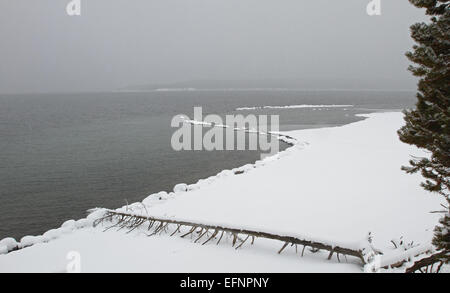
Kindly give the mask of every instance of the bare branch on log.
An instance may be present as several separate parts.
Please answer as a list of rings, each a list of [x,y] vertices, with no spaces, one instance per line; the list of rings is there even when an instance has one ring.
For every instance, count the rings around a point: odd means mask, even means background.
[[[179,230],[180,232],[181,225],[179,224],[178,223],[177,228],[172,234],[169,235],[172,236],[178,232]]]
[[[331,250],[328,256],[328,260],[331,260],[332,256],[334,252],[334,250]]]
[[[233,234],[233,239],[232,246],[233,248],[237,240],[237,236],[234,232]]]
[[[200,236],[193,242],[195,243],[203,237],[208,231],[208,229],[204,229],[206,230],[202,233],[200,233]]]
[[[282,254],[281,253],[289,243],[287,241],[278,252],[278,254]]]
[[[222,231],[221,235],[217,243],[217,246],[219,244],[225,232],[226,231]]]
[[[236,249],[240,248],[247,240],[250,236],[251,235],[247,235],[247,238],[246,236],[245,240],[242,241],[239,246],[236,247]]]
[[[203,243],[201,244],[204,245],[210,241],[212,239],[218,234],[219,230],[216,229],[210,238],[209,238]]]
[[[183,238],[188,235],[195,231],[195,229],[198,227],[194,226],[193,226],[191,230],[187,233],[181,236],[181,238]]]

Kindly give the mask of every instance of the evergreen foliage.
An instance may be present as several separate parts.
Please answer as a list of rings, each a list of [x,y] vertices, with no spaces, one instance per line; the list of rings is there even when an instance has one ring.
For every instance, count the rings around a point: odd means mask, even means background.
[[[415,158],[410,161],[410,166],[401,168],[409,173],[420,172],[425,179],[422,185],[426,190],[442,195],[447,201],[444,214],[435,230],[435,236],[432,243],[439,249],[449,250],[450,241],[449,237],[450,221],[449,213],[450,175],[450,74],[450,1],[444,0],[408,0],[417,7],[426,9],[426,14],[430,16],[430,23],[417,23],[411,26],[411,36],[416,43],[411,51],[405,55],[416,65],[412,65],[408,68],[415,76],[419,77],[416,108],[405,111],[405,125],[398,131],[400,139],[404,142],[429,151],[429,157],[423,158]]]

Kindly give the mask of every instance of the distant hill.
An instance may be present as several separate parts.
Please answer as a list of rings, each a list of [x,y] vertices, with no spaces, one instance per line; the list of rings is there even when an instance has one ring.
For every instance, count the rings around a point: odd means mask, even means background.
[[[261,80],[196,80],[180,82],[131,85],[118,89],[120,91],[144,91],[167,90],[199,90],[254,89],[301,89],[310,90],[314,89],[319,90],[368,90],[409,90],[413,91],[415,87],[415,83],[405,84],[407,83],[400,84],[397,82],[386,78],[369,81],[342,79],[338,78],[334,79],[282,80],[273,79]]]

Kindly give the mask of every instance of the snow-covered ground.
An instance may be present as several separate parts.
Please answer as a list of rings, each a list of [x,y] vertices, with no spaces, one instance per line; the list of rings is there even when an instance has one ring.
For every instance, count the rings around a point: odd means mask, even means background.
[[[244,227],[336,243],[359,243],[370,231],[374,237],[374,245],[388,256],[397,252],[390,241],[403,236],[404,242],[412,241],[416,244],[429,245],[439,215],[428,213],[439,209],[440,197],[428,193],[419,186],[421,179],[420,175],[407,175],[399,168],[407,163],[411,155],[425,155],[420,151],[399,141],[396,132],[403,123],[402,113],[377,113],[365,115],[369,119],[340,127],[292,131],[287,134],[303,142],[277,155],[238,169],[246,172],[239,174],[229,170],[189,186],[178,185],[175,192],[150,195],[143,203],[132,204],[121,209],[152,216],[188,220],[195,222]],[[25,238],[21,245],[45,241],[29,247],[0,256],[0,272],[64,272],[69,260],[65,259],[69,251],[80,252],[82,272],[362,272],[362,267],[359,260],[350,258],[340,264],[335,257],[328,261],[326,252],[312,253],[307,250],[304,257],[297,255],[293,247],[289,247],[280,255],[276,254],[283,243],[270,240],[256,239],[254,246],[247,243],[237,250],[231,247],[230,240],[217,245],[212,242],[202,246],[188,238],[170,237],[166,234],[147,237],[144,229],[127,234],[126,230],[102,232],[104,227],[90,227],[95,214],[88,219],[76,222],[70,222],[40,238]]]

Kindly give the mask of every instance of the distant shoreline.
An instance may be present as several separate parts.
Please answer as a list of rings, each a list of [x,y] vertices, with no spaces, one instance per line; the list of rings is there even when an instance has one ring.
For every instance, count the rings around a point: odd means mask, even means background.
[[[294,88],[157,88],[153,89],[119,89],[111,92],[119,93],[123,92],[126,93],[130,93],[137,92],[135,93],[156,92],[185,92],[206,91],[204,92],[212,91],[210,92],[219,91],[272,91],[276,92],[281,91],[289,91],[293,92],[297,91],[302,92],[331,92],[335,91],[344,92],[411,92],[415,92],[415,90],[403,89],[350,89],[342,88],[320,89]]]

